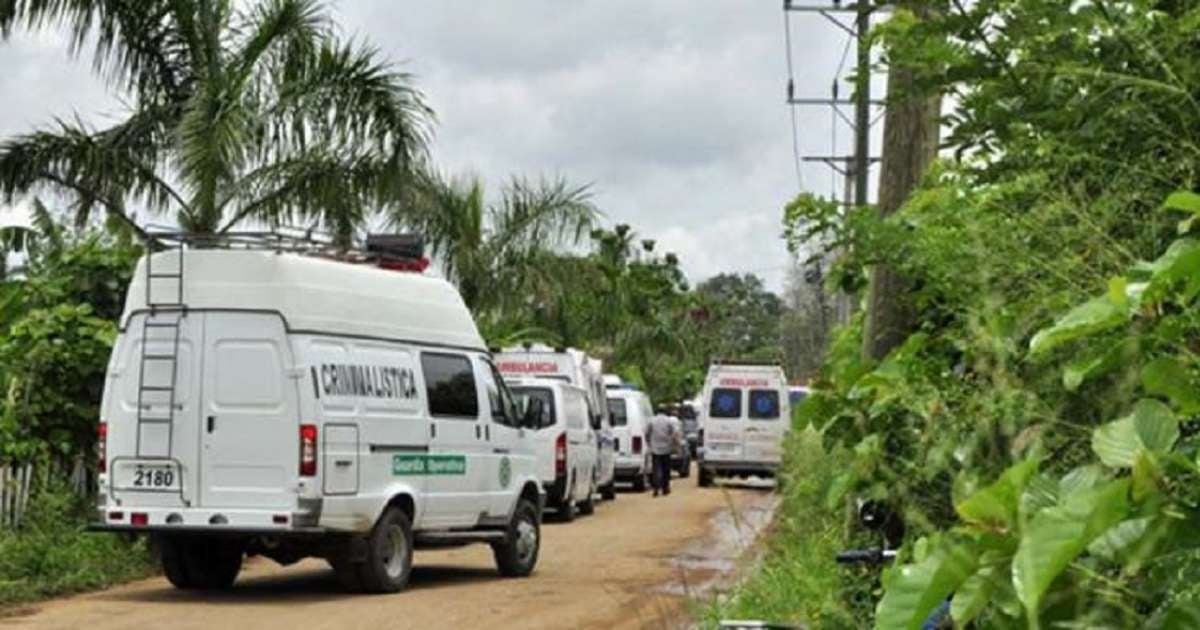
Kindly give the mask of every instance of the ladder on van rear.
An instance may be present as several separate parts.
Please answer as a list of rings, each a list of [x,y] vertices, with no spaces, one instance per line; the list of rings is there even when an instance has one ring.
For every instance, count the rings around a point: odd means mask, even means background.
[[[174,418],[178,403],[176,395],[179,373],[179,356],[181,329],[188,308],[184,301],[184,248],[182,244],[171,251],[177,252],[174,271],[154,270],[152,243],[148,242],[145,270],[146,302],[150,310],[142,320],[142,329],[137,398],[137,457],[144,459],[172,459]],[[142,440],[146,427],[153,425],[167,425],[166,453],[147,452]],[[165,370],[154,370],[151,366],[163,366],[169,377],[164,380],[147,381],[148,373],[161,373]],[[151,342],[163,342],[168,351],[150,351]]]

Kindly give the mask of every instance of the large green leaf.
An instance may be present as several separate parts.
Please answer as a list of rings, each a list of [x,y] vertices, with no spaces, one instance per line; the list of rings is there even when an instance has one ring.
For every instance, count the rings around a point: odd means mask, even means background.
[[[1030,352],[1032,356],[1040,356],[1065,343],[1119,326],[1129,321],[1133,312],[1130,301],[1120,304],[1114,303],[1107,294],[1088,301],[1076,307],[1060,318],[1051,326],[1038,332],[1030,341]]]
[[[1188,212],[1196,215],[1200,215],[1200,194],[1184,190],[1173,192],[1163,204],[1163,210],[1174,210]]]
[[[1170,290],[1181,281],[1187,281],[1181,295],[1183,302],[1190,301],[1200,287],[1200,241],[1192,238],[1182,238],[1173,242],[1163,254],[1146,268],[1150,271],[1150,278],[1144,292],[1145,298],[1153,302],[1167,298]]]
[[[1108,373],[1123,363],[1123,359],[1129,354],[1136,351],[1137,343],[1136,338],[1127,337],[1102,349],[1098,352],[1083,359],[1073,362],[1064,368],[1062,380],[1064,388],[1072,392],[1077,390],[1083,383]]]
[[[1159,357],[1144,366],[1141,372],[1142,386],[1148,393],[1165,397],[1173,403],[1180,413],[1190,415],[1200,411],[1200,387],[1190,375],[1186,367],[1173,357]]]
[[[876,609],[876,629],[901,630],[919,629],[929,614],[964,583],[977,570],[978,558],[974,550],[965,544],[953,542],[945,542],[935,547],[921,562],[895,567],[889,571],[886,581],[884,595]]]
[[[1144,399],[1139,401],[1130,415],[1099,427],[1093,432],[1092,445],[1094,451],[1104,464],[1118,468],[1129,468],[1133,466],[1140,452],[1144,450],[1168,450],[1179,437],[1178,421],[1166,405],[1156,400]]]
[[[1028,460],[1019,463],[1006,470],[997,481],[973,494],[954,506],[957,513],[966,522],[990,528],[1009,530],[1015,526],[1021,494],[1031,477],[1037,472],[1038,460]]]
[[[1046,509],[1037,514],[1023,531],[1020,545],[1013,561],[1013,585],[1029,616],[1034,619],[1038,614],[1043,597],[1050,586],[1066,567],[1098,537],[1126,517],[1128,510],[1129,480],[1121,479],[1090,490],[1078,492],[1066,499],[1062,505]]]
[[[965,626],[982,612],[992,600],[995,592],[1005,586],[1004,582],[1008,577],[1007,572],[1001,573],[1001,568],[993,566],[982,569],[972,575],[954,592],[951,607],[951,615],[956,625],[960,627]]]

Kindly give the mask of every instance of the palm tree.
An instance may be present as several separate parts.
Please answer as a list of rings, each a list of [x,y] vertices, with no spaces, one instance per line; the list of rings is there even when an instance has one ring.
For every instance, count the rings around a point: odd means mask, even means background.
[[[456,283],[467,305],[473,309],[499,308],[520,298],[523,283],[541,252],[578,243],[589,231],[599,215],[587,186],[573,186],[561,179],[532,181],[515,177],[504,187],[497,202],[489,205],[485,202],[483,186],[478,178],[450,178],[427,172],[420,176],[408,203],[397,208],[392,215],[393,226],[420,231],[449,279]]]
[[[198,233],[220,233],[246,221],[270,224],[314,220],[346,242],[370,214],[395,202],[402,195],[411,167],[425,152],[432,113],[405,73],[398,72],[372,47],[340,40],[322,4],[314,0],[268,0],[249,4],[220,0],[17,0],[0,3],[0,36],[9,37],[15,27],[67,26],[73,52],[94,41],[94,68],[128,93],[130,105],[124,121],[101,130],[78,120],[62,120],[0,144],[0,196],[9,201],[36,188],[68,194],[76,221],[83,224],[96,209],[142,233],[130,208],[143,208],[153,215],[173,214],[181,229]]]

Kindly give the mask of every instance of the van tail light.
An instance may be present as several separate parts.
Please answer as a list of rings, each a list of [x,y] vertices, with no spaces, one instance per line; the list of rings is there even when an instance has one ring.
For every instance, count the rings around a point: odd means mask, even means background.
[[[556,476],[565,476],[567,464],[567,437],[566,433],[562,433],[557,438],[555,444],[555,472]]]
[[[317,471],[317,448],[318,430],[316,425],[308,424],[300,425],[300,447],[299,474],[302,476],[311,477],[316,475]]]
[[[101,421],[97,427],[97,472],[101,474],[106,473],[107,467],[107,422]]]
[[[633,454],[641,454],[642,450],[643,442],[643,438],[640,436],[632,436],[632,450]]]

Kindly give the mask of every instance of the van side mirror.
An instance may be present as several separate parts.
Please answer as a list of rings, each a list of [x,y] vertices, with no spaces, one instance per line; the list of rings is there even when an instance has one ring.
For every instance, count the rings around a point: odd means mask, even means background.
[[[520,428],[536,429],[541,427],[540,426],[544,410],[544,404],[542,400],[538,398],[529,398],[526,404],[524,411],[520,420]]]

